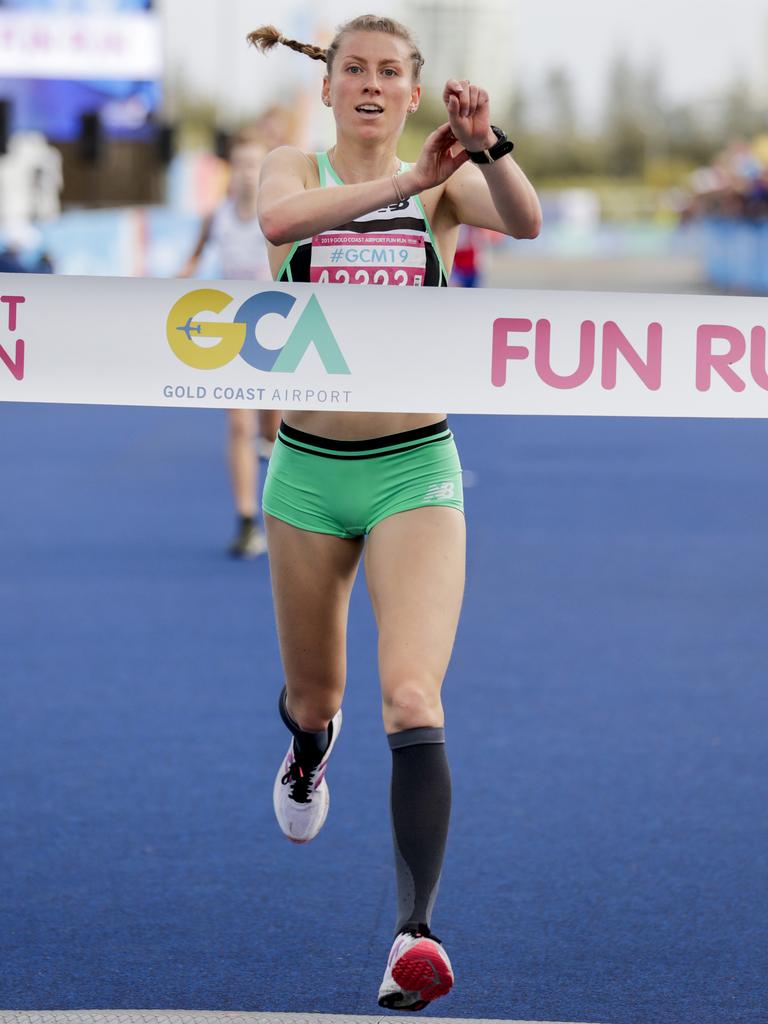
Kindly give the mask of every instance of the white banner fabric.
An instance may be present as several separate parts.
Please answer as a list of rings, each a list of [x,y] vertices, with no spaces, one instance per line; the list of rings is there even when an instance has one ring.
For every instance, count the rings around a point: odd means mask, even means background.
[[[155,80],[164,72],[159,18],[152,12],[119,12],[108,14],[72,13],[50,10],[34,11],[0,10],[0,77],[84,80],[98,79]]]
[[[0,401],[122,405],[412,412],[761,418],[768,416],[767,300],[757,297],[411,288],[241,282],[62,277],[0,274]]]

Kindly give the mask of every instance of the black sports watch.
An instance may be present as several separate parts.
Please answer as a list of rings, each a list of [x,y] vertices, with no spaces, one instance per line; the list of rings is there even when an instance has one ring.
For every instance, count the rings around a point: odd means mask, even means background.
[[[490,127],[498,141],[488,149],[477,151],[468,151],[470,160],[478,164],[485,164],[492,163],[511,152],[514,147],[514,143],[509,139],[504,131],[496,126],[492,125]]]

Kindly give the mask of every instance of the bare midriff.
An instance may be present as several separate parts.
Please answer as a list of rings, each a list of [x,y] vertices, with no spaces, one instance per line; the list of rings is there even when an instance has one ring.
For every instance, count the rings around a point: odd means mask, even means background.
[[[345,412],[309,411],[285,411],[283,419],[287,425],[317,436],[342,440],[352,440],[376,438],[421,428],[439,422],[445,418],[445,414],[435,413]]]

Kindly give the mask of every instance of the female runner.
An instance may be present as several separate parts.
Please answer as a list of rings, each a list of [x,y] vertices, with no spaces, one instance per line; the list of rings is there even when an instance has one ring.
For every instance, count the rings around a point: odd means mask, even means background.
[[[430,929],[447,836],[451,796],[440,691],[453,646],[464,585],[465,538],[460,463],[444,414],[291,411],[284,414],[266,481],[263,502],[278,633],[286,682],[278,706],[292,739],[275,781],[273,806],[286,837],[301,844],[315,837],[326,819],[329,801],[325,771],[340,730],[346,667],[346,626],[350,593],[363,550],[367,583],[378,627],[383,720],[392,754],[391,808],[398,896],[395,936],[378,996],[381,1007],[417,1011],[450,989],[454,977],[447,954]],[[527,239],[538,235],[541,215],[535,191],[513,159],[504,133],[490,125],[488,93],[466,80],[448,80],[442,93],[448,120],[428,137],[414,167],[403,164],[395,154],[406,116],[419,106],[422,58],[407,28],[391,19],[363,15],[342,26],[327,50],[286,39],[271,25],[256,30],[247,38],[264,51],[279,43],[327,64],[321,100],[334,111],[337,142],[327,153],[308,154],[287,146],[267,156],[260,177],[259,214],[276,280],[350,283],[353,274],[324,257],[323,234],[344,235],[344,248],[398,245],[409,235],[407,267],[387,272],[389,283],[446,287],[459,226],[464,223]]]

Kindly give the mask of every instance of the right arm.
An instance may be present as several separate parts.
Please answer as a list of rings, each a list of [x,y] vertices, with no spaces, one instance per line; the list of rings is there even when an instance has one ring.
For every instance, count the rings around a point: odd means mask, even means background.
[[[274,245],[297,241],[399,201],[391,176],[330,189],[308,188],[311,163],[306,155],[293,147],[280,147],[269,154],[264,162],[261,173],[258,203],[259,221],[265,237]],[[439,184],[450,176],[468,158],[463,151],[454,157],[450,151],[456,140],[446,123],[428,137],[415,167],[399,175],[398,182],[404,195],[411,196]]]
[[[213,215],[209,215],[204,221],[194,250],[185,263],[177,275],[180,278],[187,278],[192,276],[196,271],[201,256],[210,238],[213,221]]]

